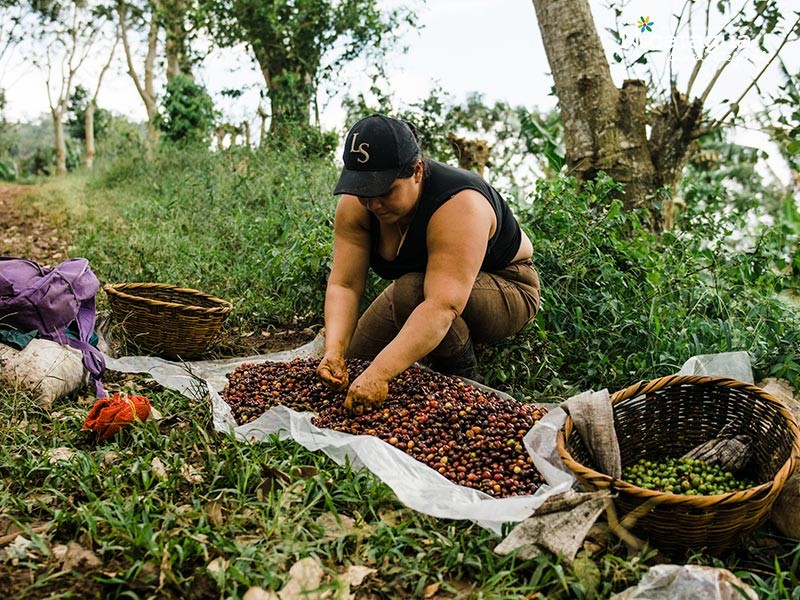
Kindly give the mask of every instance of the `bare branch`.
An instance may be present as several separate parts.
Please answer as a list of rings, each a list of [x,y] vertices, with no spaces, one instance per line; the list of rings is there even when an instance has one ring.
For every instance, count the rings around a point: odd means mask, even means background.
[[[127,36],[127,28],[125,20],[125,9],[124,2],[120,1],[117,7],[117,11],[119,19],[119,28],[128,67],[129,73],[140,96],[146,103],[146,94],[140,80],[133,63],[132,53],[129,44]]]
[[[788,42],[792,35],[795,29],[800,23],[800,16],[787,31],[786,35],[779,46],[758,74],[734,103],[730,105],[725,114],[720,118],[714,121],[714,126],[718,126],[724,122],[727,118],[741,102],[748,93],[757,83],[772,63],[778,56],[783,48]]]
[[[719,67],[700,96],[701,101],[705,103],[705,102],[717,81],[723,72],[732,61],[735,56],[740,52],[735,48],[730,53],[727,58]]]
[[[0,40],[2,40],[2,45],[0,45],[0,60],[4,57],[11,46],[19,41],[19,37],[15,37],[15,31],[21,27],[22,13],[21,7],[17,6],[10,6],[5,10],[9,13],[13,10],[18,10],[21,16],[10,16],[4,13],[0,22]],[[7,21],[11,24],[7,27],[6,25]]]
[[[104,76],[112,64],[116,49],[120,39],[119,27],[117,30],[113,45],[108,58],[99,75],[95,91],[92,97],[91,102],[92,104],[96,104],[97,99],[102,83]]]
[[[48,45],[45,51],[47,59],[47,74],[45,79],[47,91],[48,103],[52,112],[53,106],[52,95],[50,85],[51,87],[52,66],[52,62],[50,54],[50,46]]]
[[[684,13],[687,7],[691,4],[692,0],[686,0],[678,16],[673,35],[673,43],[670,45],[668,61],[669,67],[669,84],[671,89],[676,84],[673,69],[674,42],[678,37],[681,26]],[[678,114],[678,108],[672,93],[671,95],[673,108],[676,114]],[[687,90],[687,97],[689,94]]]
[[[711,0],[709,0],[706,10],[705,33],[702,54],[695,65],[689,79],[686,92],[687,97],[690,96],[692,88],[706,59],[709,54],[709,48],[705,40],[709,39],[710,19]],[[727,31],[736,18],[745,10],[748,5],[748,0],[745,1],[741,8],[737,11],[732,12],[732,16],[719,29],[710,39],[716,39]],[[755,20],[766,8],[760,8],[754,17]],[[732,55],[724,65],[723,68],[733,59]],[[721,73],[718,72],[714,77],[714,82]],[[707,89],[704,93],[707,97],[708,89]]]
[[[697,77],[705,61],[701,59],[702,60],[697,60],[690,75],[687,85],[686,93],[687,97],[691,95],[691,91]]]
[[[76,4],[74,12],[72,31],[72,47],[69,55],[68,68],[68,77],[62,93],[63,107],[65,111],[72,87],[72,83],[77,72],[92,52],[95,40],[100,31],[98,26],[94,22],[90,20],[79,25],[78,20],[78,11]],[[77,51],[82,48],[80,53]],[[83,42],[79,42],[82,38]]]

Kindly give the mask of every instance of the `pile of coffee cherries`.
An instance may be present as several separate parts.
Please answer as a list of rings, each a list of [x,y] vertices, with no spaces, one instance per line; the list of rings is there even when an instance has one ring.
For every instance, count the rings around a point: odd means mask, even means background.
[[[416,367],[409,368],[390,382],[388,398],[381,407],[361,415],[352,415],[342,406],[346,393],[330,390],[319,381],[316,375],[317,360],[297,359],[287,363],[243,364],[228,375],[228,384],[222,394],[239,424],[252,421],[273,406],[280,404],[298,411],[310,411],[316,414],[312,422],[317,426],[357,435],[371,435],[381,438],[434,469],[455,483],[480,490],[496,497],[533,494],[543,481],[522,443],[523,436],[545,413],[545,409],[503,398],[454,378]],[[367,361],[347,360],[351,382],[368,366]]]

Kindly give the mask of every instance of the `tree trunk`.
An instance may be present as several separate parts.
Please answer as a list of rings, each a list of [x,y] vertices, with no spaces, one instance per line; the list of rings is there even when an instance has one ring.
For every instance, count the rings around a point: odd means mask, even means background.
[[[581,180],[593,179],[601,169],[618,182],[625,184],[624,201],[625,208],[646,207],[651,209],[653,227],[660,228],[661,215],[653,211],[653,198],[659,188],[676,184],[689,156],[692,141],[699,135],[698,129],[702,111],[702,102],[698,100],[690,103],[674,92],[673,104],[654,109],[649,124],[647,116],[647,89],[643,82],[627,80],[619,90],[613,83],[608,62],[593,20],[588,0],[533,0],[544,45],[554,80],[563,122],[568,168]],[[648,123],[652,130],[651,138],[646,137]]]
[[[458,161],[460,168],[467,170],[474,170],[483,177],[484,173],[485,167],[491,166],[490,157],[491,148],[486,140],[480,139],[468,139],[459,137],[452,133],[447,136],[447,140],[454,152]]]
[[[257,113],[261,120],[260,129],[259,143],[259,147],[263,147],[265,143],[267,134],[266,121],[269,116],[265,109],[261,106],[259,106],[257,112]]]
[[[117,33],[109,56],[99,75],[94,93],[87,106],[85,113],[85,157],[84,164],[86,168],[91,169],[93,164],[96,153],[94,131],[94,120],[95,110],[97,106],[97,100],[102,84],[104,76],[110,67],[120,38],[119,28],[117,26]]]
[[[148,117],[148,147],[152,150],[157,146],[158,140],[158,131],[156,126],[157,108],[157,100],[154,83],[155,68],[157,53],[158,32],[159,28],[157,14],[158,2],[153,0],[153,12],[148,33],[148,51],[145,59],[144,82],[145,95],[143,99]]]
[[[244,130],[245,138],[245,142],[247,149],[251,149],[251,128],[250,123],[247,119],[242,122],[242,127]]]
[[[67,173],[66,160],[66,156],[67,152],[65,140],[62,116],[61,112],[57,110],[51,110],[54,128],[56,155],[56,174],[59,175]]]
[[[185,0],[163,0],[164,23],[166,32],[165,51],[167,62],[166,76],[168,81],[178,75],[184,75],[193,79],[187,51],[187,33],[185,21],[187,8]]]
[[[156,127],[157,105],[157,99],[154,86],[154,75],[156,60],[159,24],[158,26],[158,1],[154,0],[151,5],[152,11],[148,34],[148,47],[145,59],[143,82],[139,77],[134,66],[132,51],[128,42],[126,18],[127,9],[124,2],[120,1],[117,7],[121,37],[128,67],[128,71],[145,106],[148,119],[148,131],[147,146],[150,151],[154,150],[158,141],[158,131]]]
[[[92,99],[87,106],[85,112],[85,149],[84,166],[90,170],[93,166],[94,159],[96,154],[94,132],[94,115],[96,106],[94,101]]]

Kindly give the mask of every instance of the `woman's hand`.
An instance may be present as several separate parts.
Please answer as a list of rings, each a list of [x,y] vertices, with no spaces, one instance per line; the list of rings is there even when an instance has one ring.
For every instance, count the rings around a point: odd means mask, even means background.
[[[360,415],[382,405],[388,395],[388,382],[385,380],[370,373],[368,368],[353,382],[348,391],[344,404],[345,408],[353,414]]]
[[[317,375],[326,387],[336,391],[341,391],[347,388],[349,381],[349,377],[344,357],[342,356],[326,356],[322,358],[317,368]]]

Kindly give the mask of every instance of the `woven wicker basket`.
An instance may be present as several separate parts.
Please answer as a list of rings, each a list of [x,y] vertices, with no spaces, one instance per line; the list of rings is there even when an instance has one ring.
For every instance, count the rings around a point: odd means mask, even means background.
[[[778,400],[758,387],[727,378],[692,376],[672,376],[636,384],[610,396],[623,467],[642,458],[656,460],[681,456],[693,448],[716,437],[724,426],[730,435],[749,434],[752,438],[753,459],[746,475],[758,485],[749,489],[726,494],[707,496],[679,495],[644,489],[594,470],[588,453],[569,416],[557,437],[557,449],[563,461],[586,489],[612,489],[620,519],[632,512],[633,531],[667,553],[691,549],[715,554],[742,541],[743,536],[765,520],[782,487],[800,462],[800,429],[790,411]]]
[[[232,309],[232,305],[226,301],[197,290],[156,283],[119,283],[103,287],[110,302],[113,318],[124,330],[127,341],[142,351],[174,359],[189,359],[201,356],[218,334],[222,324]]]

